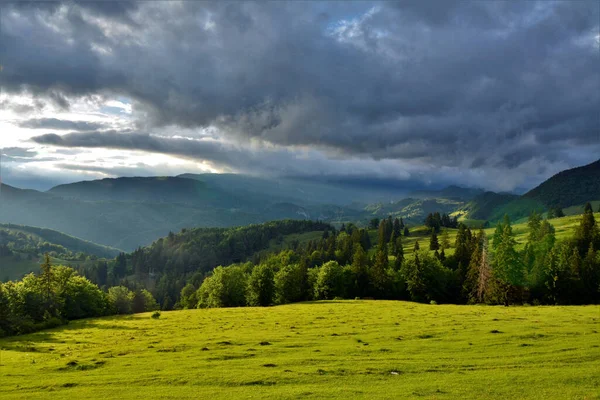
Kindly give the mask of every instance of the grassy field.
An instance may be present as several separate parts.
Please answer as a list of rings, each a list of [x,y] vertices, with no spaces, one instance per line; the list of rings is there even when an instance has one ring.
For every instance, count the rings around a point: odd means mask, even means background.
[[[596,306],[572,307],[507,307],[433,305],[386,301],[331,301],[264,308],[215,309],[166,312],[157,320],[146,314],[72,322],[69,326],[24,336],[0,340],[0,398],[56,399],[109,398],[129,399],[156,398],[296,399],[300,398],[433,399],[600,399],[600,309]]]
[[[578,214],[559,218],[548,220],[555,227],[557,241],[567,240],[573,237],[576,228],[580,223],[582,215]],[[414,245],[418,240],[421,249],[427,249],[429,246],[429,241],[431,233],[427,228],[423,226],[411,228],[411,233],[409,237],[403,237],[403,243],[405,255],[409,255],[413,253]],[[525,243],[527,242],[529,230],[526,221],[521,223],[512,225],[513,230],[517,243],[516,250],[523,250]],[[457,230],[455,229],[443,229],[447,231],[451,248],[445,251],[446,255],[453,254]],[[491,238],[495,230],[495,226],[484,230],[488,238]],[[596,220],[600,223],[600,213],[594,213]],[[441,234],[439,234],[438,239],[441,245]],[[478,229],[473,229],[473,233],[477,233]]]

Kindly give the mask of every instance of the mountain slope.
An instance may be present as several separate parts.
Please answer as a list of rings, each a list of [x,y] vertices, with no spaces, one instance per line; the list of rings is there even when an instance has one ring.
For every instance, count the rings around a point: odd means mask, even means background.
[[[61,247],[67,251],[73,253],[83,253],[102,258],[113,258],[119,254],[121,250],[97,244],[84,240],[53,230],[42,228],[20,225],[0,224],[0,244],[6,245],[10,243],[15,244],[21,243],[22,246],[16,248],[21,250],[27,247],[34,248],[39,247],[43,250],[44,246],[48,247],[48,251],[50,251],[50,246]]]
[[[485,192],[481,189],[473,188],[468,188],[452,185],[440,190],[420,191],[416,191],[410,194],[410,197],[423,198],[439,198],[461,200],[465,201],[470,200]]]
[[[496,210],[512,201],[517,200],[520,196],[504,193],[497,193],[489,191],[490,192],[485,192],[475,197],[460,210],[461,213],[464,213],[467,218],[475,220],[489,220]]]
[[[527,193],[523,196],[524,198],[538,201],[548,207],[560,207],[562,208],[580,204],[594,200],[600,200],[600,160],[584,166],[563,171],[555,175]]]

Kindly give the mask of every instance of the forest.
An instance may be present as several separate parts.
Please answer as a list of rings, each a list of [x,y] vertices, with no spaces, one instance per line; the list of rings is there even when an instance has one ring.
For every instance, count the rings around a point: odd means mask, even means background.
[[[529,217],[527,243],[518,251],[510,219],[506,217],[497,225],[491,239],[482,230],[475,232],[459,222],[454,245],[450,246],[447,234],[439,229],[457,223],[446,215],[430,214],[424,224],[432,232],[427,241],[415,241],[412,252],[406,255],[403,243],[410,235],[410,228],[399,219],[372,220],[369,226],[377,226],[376,239],[373,244],[368,229],[349,224],[337,230],[327,223],[304,221],[280,221],[238,228],[183,230],[127,255],[123,253],[110,262],[99,260],[93,268],[80,270],[62,266],[52,266],[48,254],[39,274],[29,274],[20,281],[0,284],[0,335],[20,334],[59,325],[74,319],[157,310],[224,307],[265,306],[315,300],[366,298],[404,300],[436,304],[441,303],[468,304],[596,304],[600,302],[600,250],[600,231],[591,206],[587,204],[572,237],[567,240],[557,241],[553,225],[534,211]],[[321,231],[320,237],[304,244],[294,241],[281,251],[266,251],[273,242],[281,242],[284,234]],[[156,284],[147,285],[153,274]]]

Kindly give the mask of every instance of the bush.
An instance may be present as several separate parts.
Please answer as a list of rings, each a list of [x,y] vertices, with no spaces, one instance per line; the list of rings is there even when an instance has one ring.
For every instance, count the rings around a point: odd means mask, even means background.
[[[156,311],[152,314],[151,318],[155,319],[159,319],[161,315],[162,314],[158,311]]]
[[[431,300],[430,303],[432,305],[437,305],[438,304],[435,300]]]

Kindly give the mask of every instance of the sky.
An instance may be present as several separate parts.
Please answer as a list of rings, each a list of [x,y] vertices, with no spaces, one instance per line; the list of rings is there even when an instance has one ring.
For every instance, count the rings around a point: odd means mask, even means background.
[[[178,175],[182,173],[227,172],[269,177],[290,177],[321,181],[382,181],[408,187],[439,187],[455,184],[498,191],[525,190],[565,169],[593,162],[600,157],[600,1],[500,1],[410,0],[394,2],[207,2],[193,1],[0,3],[0,151],[3,155],[2,181],[15,186],[45,190],[60,183],[120,176]]]

